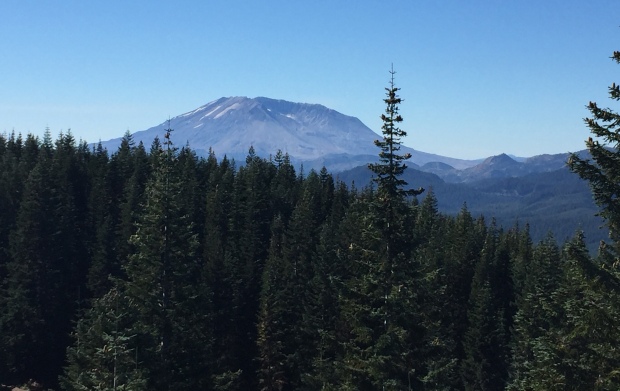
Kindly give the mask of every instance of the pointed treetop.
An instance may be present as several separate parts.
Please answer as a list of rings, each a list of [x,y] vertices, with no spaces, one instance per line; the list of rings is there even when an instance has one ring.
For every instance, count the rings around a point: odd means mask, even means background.
[[[391,199],[412,195],[417,195],[422,193],[425,189],[409,190],[402,189],[407,185],[407,182],[399,178],[407,167],[403,162],[411,157],[410,153],[399,154],[401,139],[408,134],[397,126],[403,119],[399,112],[399,104],[403,101],[397,94],[399,88],[395,87],[394,78],[395,72],[392,67],[390,71],[390,80],[385,99],[386,107],[385,113],[380,116],[383,122],[382,130],[383,136],[383,140],[375,140],[375,145],[381,149],[379,154],[380,162],[375,164],[370,164],[369,167],[376,176],[374,180],[378,185],[378,191],[383,193]]]

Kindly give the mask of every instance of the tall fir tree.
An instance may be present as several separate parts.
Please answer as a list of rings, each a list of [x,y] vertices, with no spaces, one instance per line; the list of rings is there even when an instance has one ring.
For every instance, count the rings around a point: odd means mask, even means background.
[[[369,208],[359,222],[363,228],[359,237],[352,238],[347,258],[351,266],[352,276],[347,284],[348,288],[343,305],[343,313],[350,326],[350,339],[345,345],[342,387],[346,389],[368,390],[373,389],[396,390],[419,386],[415,372],[420,370],[421,360],[414,354],[423,336],[416,306],[418,291],[416,281],[418,269],[413,261],[410,238],[405,228],[413,224],[411,209],[405,197],[422,193],[423,189],[413,190],[403,189],[407,184],[401,177],[406,167],[403,161],[410,158],[410,154],[399,154],[401,139],[407,134],[397,126],[403,120],[398,107],[401,102],[394,83],[395,71],[391,70],[391,80],[385,97],[386,111],[381,117],[383,121],[383,139],[374,142],[380,148],[379,163],[369,165],[370,170],[377,176],[373,179],[377,185],[376,194],[370,194]]]

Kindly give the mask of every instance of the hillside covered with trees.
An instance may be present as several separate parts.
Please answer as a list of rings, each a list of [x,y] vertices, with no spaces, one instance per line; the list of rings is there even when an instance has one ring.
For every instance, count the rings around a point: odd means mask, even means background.
[[[380,161],[372,166],[374,185],[358,190],[335,180],[327,170],[297,173],[286,155],[278,152],[271,161],[257,157],[251,149],[242,165],[224,158],[199,158],[191,149],[175,147],[169,140],[171,129],[147,148],[127,135],[114,153],[76,142],[69,132],[55,139],[11,134],[0,139],[0,383],[17,386],[33,379],[50,389],[81,390],[619,390],[620,282],[618,268],[617,150],[603,149],[597,140],[587,142],[595,162],[571,158],[571,168],[594,185],[596,199],[611,230],[612,242],[602,243],[597,257],[589,256],[582,233],[559,245],[552,236],[533,244],[528,226],[501,227],[491,218],[472,216],[465,206],[455,217],[440,213],[432,190],[411,190],[402,178],[408,156],[400,153],[400,100],[393,79],[387,89],[382,140],[376,141]],[[617,148],[619,115],[591,104],[590,126],[595,135]],[[611,97],[618,100],[620,93],[614,83]]]

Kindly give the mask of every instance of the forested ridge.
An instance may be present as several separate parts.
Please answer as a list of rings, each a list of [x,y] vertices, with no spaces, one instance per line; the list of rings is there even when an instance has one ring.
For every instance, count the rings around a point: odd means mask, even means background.
[[[270,159],[259,158],[251,148],[243,165],[222,157],[199,158],[190,148],[171,145],[169,128],[151,146],[135,145],[129,132],[114,152],[76,142],[69,132],[55,139],[12,134],[0,136],[0,384],[15,385],[37,382],[47,388],[73,390],[620,390],[620,296],[615,179],[617,152],[588,140],[595,163],[572,156],[570,168],[595,185],[595,195],[612,232],[611,243],[602,243],[597,257],[589,256],[582,233],[559,245],[551,234],[544,240],[533,244],[527,226],[499,227],[491,217],[473,216],[465,206],[455,217],[440,213],[432,190],[411,190],[402,178],[408,156],[400,153],[400,99],[392,79],[387,89],[382,140],[376,142],[381,161],[369,166],[375,175],[373,185],[360,190],[335,180],[327,170],[296,172],[287,155],[279,151]],[[617,146],[617,115],[591,104],[590,126],[602,139]],[[611,97],[620,96],[614,84]]]

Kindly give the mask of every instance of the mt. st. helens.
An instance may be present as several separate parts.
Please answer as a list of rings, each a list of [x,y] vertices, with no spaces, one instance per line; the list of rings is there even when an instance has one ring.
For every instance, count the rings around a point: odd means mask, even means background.
[[[210,148],[220,160],[225,155],[240,162],[245,161],[249,148],[253,147],[258,156],[267,157],[274,155],[279,150],[289,154],[293,163],[303,163],[305,168],[319,168],[324,165],[331,171],[341,171],[377,160],[378,151],[373,141],[381,137],[356,118],[342,114],[319,104],[296,103],[266,98],[229,97],[216,100],[194,110],[170,119],[170,126],[174,131],[171,138],[178,147],[188,145],[200,155],[207,155]],[[413,154],[409,166],[422,165],[429,162],[442,162],[458,169],[474,166],[476,162],[451,158],[417,151],[403,146],[402,151]],[[156,136],[161,139],[167,126],[165,122],[146,130],[133,133],[135,143],[142,142],[148,148]],[[119,147],[121,138],[101,142],[112,153]]]

